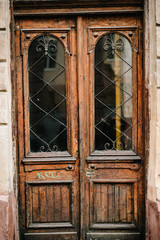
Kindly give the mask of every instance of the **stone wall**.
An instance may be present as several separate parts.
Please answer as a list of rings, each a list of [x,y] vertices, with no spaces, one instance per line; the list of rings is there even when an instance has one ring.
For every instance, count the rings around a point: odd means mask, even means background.
[[[149,154],[147,188],[147,220],[148,224],[147,239],[152,240],[160,240],[160,0],[149,0],[149,4],[148,8],[149,12],[149,20],[148,24],[149,32],[149,55],[148,64],[146,64],[146,69],[149,63],[149,87],[148,85],[149,91],[149,117],[150,133]]]
[[[156,163],[156,170],[155,174],[156,186],[156,191],[157,195],[156,197],[157,201],[160,201],[160,0],[156,0],[156,47],[157,51],[156,58],[156,64],[157,70],[156,68],[157,86],[157,145],[156,150],[157,148]]]
[[[10,66],[10,28],[9,30],[10,24],[10,9],[9,0],[0,0],[0,240],[6,240],[15,239],[15,232],[16,212],[15,208],[16,204],[13,188],[14,165],[12,150],[12,133],[11,110],[11,89]]]

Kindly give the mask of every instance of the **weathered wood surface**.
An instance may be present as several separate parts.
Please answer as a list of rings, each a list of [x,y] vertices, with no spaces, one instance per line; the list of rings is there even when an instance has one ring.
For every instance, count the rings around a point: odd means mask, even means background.
[[[63,6],[68,5],[73,7],[78,6],[85,6],[85,7],[89,5],[94,5],[99,6],[97,5],[110,6],[117,6],[121,5],[130,6],[138,6],[138,5],[142,6],[143,2],[143,0],[129,0],[131,1],[125,0],[107,0],[109,1],[103,0],[76,0],[78,1],[72,0],[13,0],[14,4],[30,4],[28,3],[35,5],[38,3],[39,4],[54,4]]]
[[[21,239],[58,239],[79,239],[84,240],[87,235],[87,239],[125,239],[143,239],[144,227],[144,202],[143,171],[144,151],[142,121],[143,123],[142,106],[143,89],[142,62],[142,24],[140,15],[119,15],[93,16],[34,18],[16,19],[16,59],[17,107],[19,166],[19,210]],[[127,37],[133,46],[137,48],[137,52],[133,50],[133,107],[134,111],[133,118],[133,151],[108,151],[95,151],[94,146],[94,57],[94,51],[97,40],[92,33],[97,32],[99,37],[111,31],[117,31]],[[68,152],[46,153],[30,153],[29,137],[28,88],[28,70],[27,65],[28,49],[32,40],[43,33],[55,36],[63,41],[66,53],[67,107],[67,120]],[[134,35],[134,39],[127,36],[131,30]],[[66,39],[60,38],[65,33]],[[117,235],[112,231],[119,231]],[[127,235],[121,231],[128,231]]]
[[[88,0],[90,1],[84,0],[85,1],[79,0],[76,1],[74,0],[71,1],[67,0],[15,0],[13,2],[14,10],[14,14],[17,16],[47,15],[81,15],[96,14],[111,13],[115,14],[120,13],[125,13],[142,12],[143,10],[143,0],[129,0],[131,1],[123,0],[107,0],[109,1],[102,0],[104,1],[96,0]]]

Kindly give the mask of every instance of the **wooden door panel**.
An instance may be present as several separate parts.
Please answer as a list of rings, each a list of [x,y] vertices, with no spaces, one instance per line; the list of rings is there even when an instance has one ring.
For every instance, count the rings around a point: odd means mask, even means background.
[[[88,164],[87,173],[89,170],[90,176],[88,173],[87,177],[88,187],[86,191],[91,192],[88,194],[89,204],[89,228],[88,226],[89,231],[94,231],[98,232],[107,231],[127,231],[131,233],[135,231],[140,233],[143,228],[143,196],[144,192],[143,183],[143,169],[141,163],[116,163],[111,162],[105,163],[98,163],[96,162]]]
[[[16,33],[18,45],[16,46],[17,62],[17,70],[20,74],[17,77],[17,99],[18,108],[19,146],[19,174],[20,190],[19,194],[20,204],[20,235],[21,239],[58,239],[77,239],[79,232],[79,174],[78,143],[78,109],[76,71],[76,40],[75,19],[55,18],[57,19],[37,19],[17,21],[18,29]],[[41,52],[42,48],[46,51],[44,55],[39,58],[34,64],[32,61],[32,66],[36,65],[37,73],[33,72],[34,76],[42,81],[44,85],[37,89],[35,95],[39,102],[39,94],[48,83],[43,78],[40,74],[41,58],[48,54],[48,49],[53,46],[46,41],[48,36],[52,39],[54,38],[61,43],[64,49],[65,65],[65,79],[66,83],[65,87],[66,97],[65,95],[67,118],[66,116],[67,140],[67,151],[57,151],[56,147],[51,150],[45,152],[43,147],[38,151],[31,151],[30,136],[31,132],[30,121],[30,102],[29,73],[30,69],[29,62],[29,49],[34,40],[39,38],[38,45],[33,46],[37,52]],[[54,64],[45,66],[45,72],[50,77],[49,81],[54,81],[61,73],[61,71],[51,78],[49,70],[53,72],[54,68]],[[55,58],[50,55],[49,58],[59,66],[62,64]],[[40,121],[44,119],[44,114],[35,121]],[[44,41],[39,42],[41,37],[45,36]],[[36,105],[35,105],[39,110],[45,112]],[[53,88],[60,96],[60,92]],[[47,117],[51,112],[46,112]],[[51,135],[54,130],[51,128]],[[71,99],[74,102],[70,104]],[[54,52],[55,49],[50,49]]]
[[[26,211],[27,217],[27,228],[54,228],[73,227],[73,208],[74,206],[72,197],[73,195],[73,181],[38,181],[26,182],[26,203],[27,207]],[[48,171],[47,175],[51,175]]]
[[[81,216],[82,226],[81,239],[95,239],[143,239],[143,234],[144,224],[143,215],[144,209],[143,204],[144,200],[143,175],[143,159],[144,159],[142,147],[142,122],[139,120],[142,115],[142,111],[141,107],[137,107],[142,98],[142,91],[141,87],[142,81],[142,63],[141,58],[142,40],[141,36],[142,28],[140,16],[116,16],[111,15],[100,17],[87,17],[83,18],[79,17],[78,22],[78,26],[81,31],[83,42],[78,41],[78,48],[81,49],[83,45],[83,52],[78,60],[80,63],[81,59],[88,64],[82,66],[78,65],[80,74],[79,79],[80,118],[80,138],[84,140],[83,145],[80,149],[83,173],[81,175]],[[132,148],[128,150],[117,149],[114,144],[112,149],[105,148],[101,150],[95,148],[96,117],[95,108],[96,103],[95,96],[96,67],[95,50],[98,42],[106,35],[107,48],[103,47],[105,52],[111,47],[114,55],[116,44],[113,39],[109,39],[109,36],[116,33],[125,38],[130,45],[132,54],[131,64],[132,72],[132,127]],[[101,78],[109,79],[109,86],[114,83],[101,71]],[[112,111],[105,103],[103,106]],[[110,61],[114,61],[115,58],[112,56]],[[84,216],[87,211],[88,216]],[[101,88],[99,92],[104,91]],[[86,115],[86,121],[83,119]],[[108,64],[106,61],[103,65]],[[97,141],[101,141],[100,137]],[[103,129],[101,133],[103,136]]]
[[[93,180],[93,178],[90,182],[90,228],[95,229],[135,229],[137,221],[137,180],[125,179],[105,179]],[[107,173],[106,171],[106,175],[108,175]]]

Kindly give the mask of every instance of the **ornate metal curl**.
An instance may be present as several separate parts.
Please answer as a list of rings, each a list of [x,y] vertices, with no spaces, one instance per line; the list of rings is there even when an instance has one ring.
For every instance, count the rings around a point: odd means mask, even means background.
[[[111,144],[109,143],[105,143],[104,146],[105,150],[107,151],[112,149]]]
[[[117,146],[118,146],[118,150],[123,150],[124,147],[123,146],[122,142],[119,142]]]
[[[53,150],[55,152],[59,151],[58,150],[58,146],[57,145],[53,145],[52,151]]]
[[[106,40],[103,46],[104,50],[107,51],[111,49],[112,50],[112,54],[115,54],[115,50],[119,50],[117,51],[122,52],[124,49],[124,44],[122,40],[123,39],[119,39],[115,42],[112,34],[110,34],[110,37],[106,38]]]
[[[39,150],[41,151],[39,152],[43,152],[45,149],[44,145],[43,147],[42,145]]]
[[[56,46],[54,41],[49,37],[51,36],[46,35],[44,36],[43,37],[43,38],[38,40],[38,44],[39,43],[36,47],[36,50],[39,52],[43,52],[43,50],[45,51],[45,55],[49,54],[48,53],[48,49],[50,48],[50,52],[53,53],[55,53],[57,50],[57,46]]]
[[[106,151],[111,150],[115,150],[113,149],[117,150],[116,146],[116,142],[113,142],[113,147],[110,143],[106,143],[104,144],[104,148]],[[119,142],[117,146],[118,148],[118,150],[123,150],[124,148],[123,144],[121,143],[123,142]]]

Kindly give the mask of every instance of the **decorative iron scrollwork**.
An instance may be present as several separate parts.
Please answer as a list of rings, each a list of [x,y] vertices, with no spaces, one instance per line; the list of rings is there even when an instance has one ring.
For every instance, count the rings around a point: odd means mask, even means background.
[[[104,145],[104,149],[107,151],[112,149],[111,144],[109,143],[105,143]]]
[[[41,146],[39,150],[41,151],[39,152],[43,152],[45,150],[45,146]]]
[[[43,38],[38,40],[38,44],[39,43],[36,48],[37,51],[39,52],[43,52],[43,50],[45,51],[45,55],[49,54],[48,53],[48,49],[50,48],[50,52],[53,53],[55,53],[57,51],[57,47],[55,43],[50,37],[51,36],[45,35],[44,34]]]
[[[95,119],[95,149],[98,150],[114,151],[115,150],[128,150],[132,149],[132,52],[131,45],[127,38],[118,33],[109,33],[100,38],[97,44],[95,51]]]
[[[103,47],[105,51],[111,50],[113,55],[115,52],[115,50],[119,50],[117,51],[122,52],[124,49],[124,44],[122,40],[123,39],[118,39],[115,43],[115,41],[112,34],[111,33],[109,38],[106,38],[106,40],[103,46]]]
[[[57,152],[58,150],[58,146],[57,145],[53,145],[52,151]]]
[[[47,146],[45,147],[46,146],[41,146],[39,149],[40,152],[45,152],[50,151],[57,152],[58,150],[58,146],[56,145],[55,144],[52,148],[46,143]],[[42,141],[43,141],[43,140],[42,139]]]
[[[108,142],[104,144],[104,148],[106,151],[110,150],[114,150],[118,149],[119,150],[123,150],[124,148],[123,144],[121,143],[123,142],[119,142],[117,145],[117,148],[116,145],[116,141],[113,141],[111,146],[110,142],[109,144]]]
[[[123,144],[121,143],[123,142],[119,142],[117,145],[117,147],[119,150],[123,150],[124,148]]]
[[[33,40],[30,46],[28,54],[28,61],[29,83],[29,94],[30,122],[30,152],[48,152],[67,151],[67,138],[66,131],[67,127],[66,122],[66,101],[65,78],[65,65],[64,48],[60,41],[56,38],[51,35],[42,35]],[[56,83],[60,81],[61,88],[58,86],[60,85]]]

